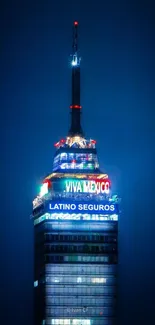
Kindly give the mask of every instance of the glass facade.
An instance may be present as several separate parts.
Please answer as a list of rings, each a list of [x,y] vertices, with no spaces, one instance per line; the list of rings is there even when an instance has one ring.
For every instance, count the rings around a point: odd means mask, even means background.
[[[35,226],[35,300],[36,307],[35,320],[35,325],[44,324],[53,324],[62,325],[60,324],[81,325],[85,324],[94,325],[112,325],[116,324],[116,305],[117,283],[117,221],[110,221],[106,222],[102,221],[68,221],[44,220]]]
[[[99,167],[97,156],[96,154],[90,153],[73,153],[63,152],[59,154],[54,158],[53,169],[53,171],[68,169],[75,170],[73,169],[80,170],[97,170]]]

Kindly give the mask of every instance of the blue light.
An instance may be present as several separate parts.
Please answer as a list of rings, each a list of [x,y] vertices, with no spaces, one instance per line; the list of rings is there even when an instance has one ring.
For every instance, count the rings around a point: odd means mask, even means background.
[[[72,66],[77,66],[78,65],[78,61],[77,56],[75,56],[74,54],[73,59],[71,63]]]
[[[38,280],[34,281],[34,287],[37,287],[38,285]]]
[[[46,220],[55,220],[60,221],[64,220],[65,222],[70,221],[80,221],[84,222],[89,221],[91,220],[93,224],[94,221],[102,221],[103,223],[106,221],[118,221],[118,215],[116,214],[107,215],[109,214],[102,215],[104,214],[97,215],[93,214],[88,214],[62,213],[55,213],[49,214],[51,213],[45,213],[45,214],[38,218],[34,220],[34,226]],[[69,226],[67,222],[64,226],[64,222],[62,228],[64,231],[64,227],[66,227],[67,230]],[[110,225],[108,223],[106,226],[110,227]],[[73,226],[72,222],[71,224],[71,228]],[[99,228],[101,228],[101,224],[100,223]],[[82,227],[82,223],[80,222],[81,227]],[[51,226],[54,227],[54,224]],[[37,283],[34,285],[37,286]]]
[[[71,63],[72,65],[73,66],[77,66],[77,58],[75,62],[73,59]]]

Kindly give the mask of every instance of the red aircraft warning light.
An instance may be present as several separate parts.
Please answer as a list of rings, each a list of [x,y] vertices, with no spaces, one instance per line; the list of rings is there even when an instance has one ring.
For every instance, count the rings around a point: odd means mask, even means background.
[[[78,26],[78,21],[74,21],[74,26]]]
[[[71,110],[72,109],[76,108],[77,109],[81,109],[83,107],[79,105],[70,105]]]

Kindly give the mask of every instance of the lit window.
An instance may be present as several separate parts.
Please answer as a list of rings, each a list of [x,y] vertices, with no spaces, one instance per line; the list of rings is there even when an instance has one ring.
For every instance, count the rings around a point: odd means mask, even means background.
[[[38,280],[34,281],[34,287],[37,287],[38,285]]]
[[[51,322],[52,325],[70,325],[71,324],[70,319],[52,319]]]
[[[69,153],[69,159],[74,159],[74,154],[73,153]]]
[[[118,221],[118,215],[115,214],[111,216],[111,220]]]
[[[64,325],[69,325],[70,323],[70,319],[64,319]]]
[[[58,283],[59,282],[59,278],[54,278],[54,282]]]
[[[67,153],[61,153],[60,158],[62,160],[67,160]]]
[[[93,283],[106,283],[106,278],[92,278],[91,281]]]
[[[72,322],[73,325],[82,325],[80,324],[85,325],[90,325],[91,324],[89,319],[73,319]]]

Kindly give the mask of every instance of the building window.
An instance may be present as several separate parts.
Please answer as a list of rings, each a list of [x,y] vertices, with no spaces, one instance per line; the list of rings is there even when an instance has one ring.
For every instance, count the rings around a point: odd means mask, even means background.
[[[106,278],[92,278],[91,281],[93,283],[106,283]]]
[[[34,281],[34,287],[37,287],[38,285],[38,280]]]

